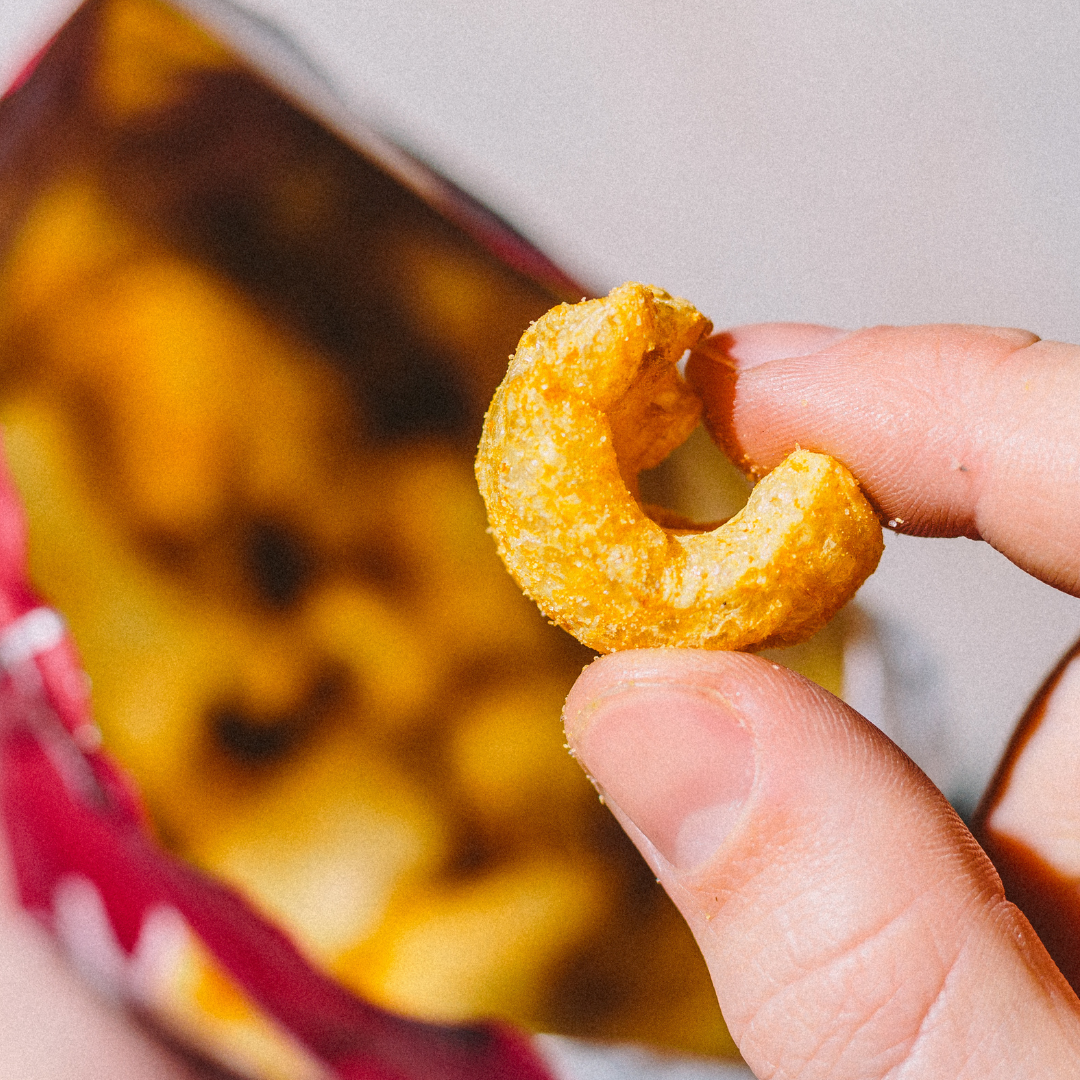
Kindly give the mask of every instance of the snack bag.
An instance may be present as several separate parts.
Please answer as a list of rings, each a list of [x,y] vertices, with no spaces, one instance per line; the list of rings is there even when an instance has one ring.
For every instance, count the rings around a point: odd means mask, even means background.
[[[561,745],[560,703],[591,654],[542,618],[500,566],[471,472],[484,410],[522,331],[554,303],[584,291],[483,208],[361,124],[289,45],[225,3],[88,0],[0,104],[0,420],[13,481],[0,490],[0,664],[2,668],[4,815],[23,902],[52,931],[88,979],[201,1053],[248,1077],[543,1077],[551,1071],[523,1031],[642,1044],[696,1054],[733,1055],[703,963],[683,922]]]

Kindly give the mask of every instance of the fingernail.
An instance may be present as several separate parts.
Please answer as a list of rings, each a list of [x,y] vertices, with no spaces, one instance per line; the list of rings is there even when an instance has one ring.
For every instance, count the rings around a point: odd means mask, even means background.
[[[813,324],[780,323],[751,325],[733,328],[720,335],[726,362],[739,371],[747,370],[774,360],[811,355],[824,349],[851,335],[851,331]]]
[[[728,701],[715,690],[660,683],[622,686],[581,707],[575,715],[566,717],[567,735],[575,754],[608,800],[639,829],[664,859],[679,871],[690,871],[707,863],[738,821],[754,780],[754,750],[751,736]]]

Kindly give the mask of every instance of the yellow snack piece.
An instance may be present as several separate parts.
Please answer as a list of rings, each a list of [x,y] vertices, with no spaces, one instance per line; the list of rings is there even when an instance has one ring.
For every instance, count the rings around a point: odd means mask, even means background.
[[[743,650],[794,644],[811,636],[850,598],[878,563],[883,547],[880,524],[850,473],[832,457],[798,449],[755,487],[745,508],[718,528],[697,527],[668,512],[643,506],[638,496],[637,473],[658,464],[696,428],[702,405],[674,366],[710,332],[711,324],[688,303],[650,286],[628,282],[602,299],[553,308],[525,333],[486,418],[475,470],[500,554],[516,581],[550,619],[599,652],[666,646]]]

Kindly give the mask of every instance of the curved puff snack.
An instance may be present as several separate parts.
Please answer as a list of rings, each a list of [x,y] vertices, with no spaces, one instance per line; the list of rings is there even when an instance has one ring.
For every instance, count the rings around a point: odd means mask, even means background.
[[[555,307],[525,332],[487,415],[475,467],[500,555],[517,582],[549,618],[598,652],[668,646],[743,650],[798,643],[813,634],[848,600],[877,565],[883,548],[880,523],[850,473],[831,457],[798,449],[756,485],[745,508],[718,528],[698,528],[669,513],[641,506],[637,473],[658,464],[690,435],[701,415],[701,402],[679,374],[675,364],[711,331],[711,324],[687,302],[651,286],[627,283],[603,299]]]

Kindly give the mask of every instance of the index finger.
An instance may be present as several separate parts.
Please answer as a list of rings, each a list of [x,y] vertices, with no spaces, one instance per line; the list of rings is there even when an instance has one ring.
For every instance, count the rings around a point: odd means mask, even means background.
[[[1058,588],[1080,596],[1080,346],[1042,341],[1027,331],[959,325],[872,328],[841,336],[823,327],[767,324],[736,328],[716,336],[688,365],[688,376],[706,402],[706,425],[737,464],[759,474],[772,468],[797,445],[834,456],[849,467],[884,518],[899,531],[926,536],[966,536],[986,540],[1022,568]]]

